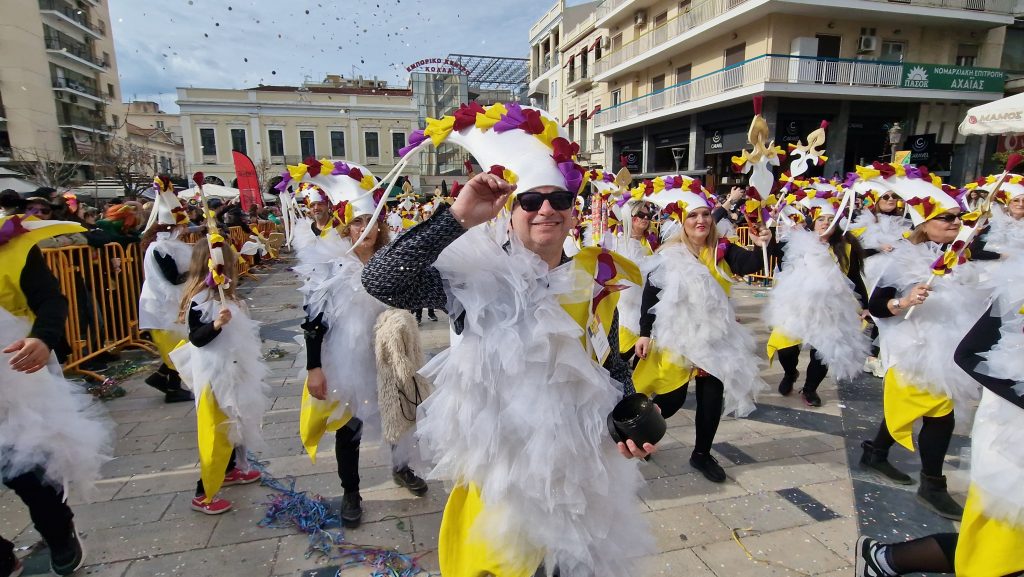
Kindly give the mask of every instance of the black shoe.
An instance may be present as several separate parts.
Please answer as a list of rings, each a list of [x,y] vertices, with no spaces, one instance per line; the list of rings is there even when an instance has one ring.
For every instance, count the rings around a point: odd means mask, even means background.
[[[788,396],[792,392],[794,383],[799,376],[800,372],[796,372],[792,373],[785,373],[782,380],[779,382],[778,391],[782,396]]]
[[[815,391],[804,388],[800,392],[803,399],[806,404],[811,407],[822,407],[822,402],[820,397]]]
[[[194,401],[194,395],[189,391],[182,388],[178,388],[174,389],[168,389],[165,393],[165,403],[169,404],[181,402]]]
[[[689,460],[690,465],[701,472],[709,480],[716,483],[723,483],[727,478],[723,468],[718,463],[716,459],[709,453],[704,454],[693,451]]]
[[[864,441],[861,445],[864,451],[860,460],[861,467],[869,470],[879,476],[901,485],[909,485],[913,484],[912,478],[908,475],[900,471],[888,462],[888,450],[876,449],[871,441]]]
[[[856,577],[884,577],[890,574],[878,565],[876,554],[885,546],[876,540],[863,536],[858,539],[855,550],[856,561],[855,572]]]
[[[436,322],[438,321],[438,317],[433,313],[428,313],[428,316],[429,320]]]
[[[361,498],[358,492],[344,494],[342,501],[340,514],[343,526],[346,528],[357,528],[360,524],[363,512],[361,505]]]
[[[959,521],[963,514],[963,508],[949,495],[945,476],[931,476],[921,473],[920,478],[921,483],[917,492],[917,500],[938,515],[948,519]]]
[[[393,472],[393,481],[400,486],[407,488],[410,492],[417,496],[422,496],[427,492],[428,488],[426,481],[419,477],[408,466]]]
[[[72,524],[70,534],[65,543],[47,543],[50,549],[51,563],[51,570],[58,575],[64,576],[72,574],[84,565],[84,550],[74,525]]]
[[[168,389],[168,374],[161,370],[160,369],[147,377],[144,381],[145,383],[161,392],[166,393]]]

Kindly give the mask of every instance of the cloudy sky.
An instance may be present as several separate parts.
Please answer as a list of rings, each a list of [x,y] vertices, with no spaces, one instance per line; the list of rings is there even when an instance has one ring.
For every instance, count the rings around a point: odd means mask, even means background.
[[[332,2],[312,0],[109,0],[123,100],[156,100],[167,112],[176,112],[175,88],[184,86],[238,88],[267,84],[299,85],[304,79],[322,80],[325,74],[376,76],[394,84],[405,85],[408,77],[405,66],[423,58],[443,57],[451,53],[527,57],[529,27],[554,5],[556,0],[349,0]]]

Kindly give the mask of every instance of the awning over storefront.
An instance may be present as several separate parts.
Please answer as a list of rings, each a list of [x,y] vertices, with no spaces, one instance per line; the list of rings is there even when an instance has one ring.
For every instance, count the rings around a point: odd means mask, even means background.
[[[965,119],[959,126],[959,132],[964,135],[978,135],[1020,133],[1024,132],[1024,92],[992,102],[971,108],[968,112]]]

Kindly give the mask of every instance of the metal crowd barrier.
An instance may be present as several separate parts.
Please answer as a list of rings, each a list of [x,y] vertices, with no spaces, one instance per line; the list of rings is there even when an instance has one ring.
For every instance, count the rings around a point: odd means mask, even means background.
[[[765,286],[772,286],[774,282],[774,272],[778,266],[778,259],[775,257],[769,257],[768,268],[760,273],[748,275],[744,277],[745,281],[749,284],[759,283]],[[737,236],[737,244],[759,252],[762,250],[755,246],[750,240],[750,226],[741,226],[736,228]]]
[[[67,340],[71,350],[63,369],[84,374],[102,381],[104,376],[86,369],[82,365],[104,353],[131,347],[141,348],[156,354],[152,345],[141,338],[138,322],[138,302],[142,279],[142,264],[137,244],[129,245],[127,249],[115,242],[99,248],[84,246],[43,249],[47,264],[59,282],[61,290],[68,302],[69,312],[65,327]]]

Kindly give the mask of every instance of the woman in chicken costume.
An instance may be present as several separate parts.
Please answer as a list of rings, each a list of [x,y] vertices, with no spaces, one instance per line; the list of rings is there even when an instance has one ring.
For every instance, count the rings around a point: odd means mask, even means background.
[[[885,370],[884,419],[874,440],[864,442],[861,462],[866,468],[898,484],[913,484],[912,478],[888,463],[888,450],[897,442],[913,452],[913,424],[922,420],[917,446],[922,460],[918,500],[932,511],[947,518],[959,519],[963,510],[949,495],[941,467],[954,430],[954,406],[978,399],[978,385],[952,362],[952,352],[984,308],[986,292],[978,286],[976,263],[958,264],[963,243],[960,239],[962,206],[944,188],[940,180],[923,168],[877,163],[870,167],[858,167],[858,176],[875,186],[897,193],[909,206],[915,230],[888,253],[878,254],[879,278],[870,291],[869,309],[880,331],[881,361]],[[941,281],[931,285],[930,276],[936,272],[944,275]]]
[[[573,224],[575,200],[585,183],[586,171],[575,162],[576,145],[568,141],[555,120],[542,111],[512,103],[485,107],[472,103],[441,119],[428,119],[425,131],[414,133],[402,155],[409,160],[412,150],[449,143],[464,147],[484,169],[464,185],[453,205],[443,205],[427,220],[412,229],[369,262],[362,277],[368,292],[397,308],[447,308],[455,335],[451,346],[420,370],[438,389],[421,407],[418,435],[423,451],[436,465],[429,475],[455,484],[442,519],[439,547],[440,570],[447,577],[530,577],[542,563],[549,575],[557,569],[562,577],[636,574],[635,559],[650,550],[651,541],[636,507],[636,493],[642,482],[636,465],[622,456],[646,456],[654,446],[616,445],[607,433],[606,417],[623,394],[633,392],[628,367],[618,354],[616,292],[628,282],[639,284],[639,271],[629,262],[599,247],[585,247],[571,260],[562,251],[564,240]]]
[[[763,269],[762,255],[719,238],[712,214],[714,202],[700,182],[685,176],[666,176],[643,182],[631,192],[632,196],[659,205],[673,219],[682,224],[677,235],[664,244],[649,261],[642,301],[639,337],[635,352],[640,359],[633,376],[637,391],[652,395],[666,419],[682,407],[691,380],[695,382],[697,401],[695,447],[689,463],[712,482],[724,482],[727,476],[710,451],[723,412],[741,417],[753,412],[756,394],[767,385],[760,379],[753,337],[748,329],[739,324],[729,298],[732,276],[752,274]],[[770,242],[770,232],[763,230],[750,236],[758,246]]]

